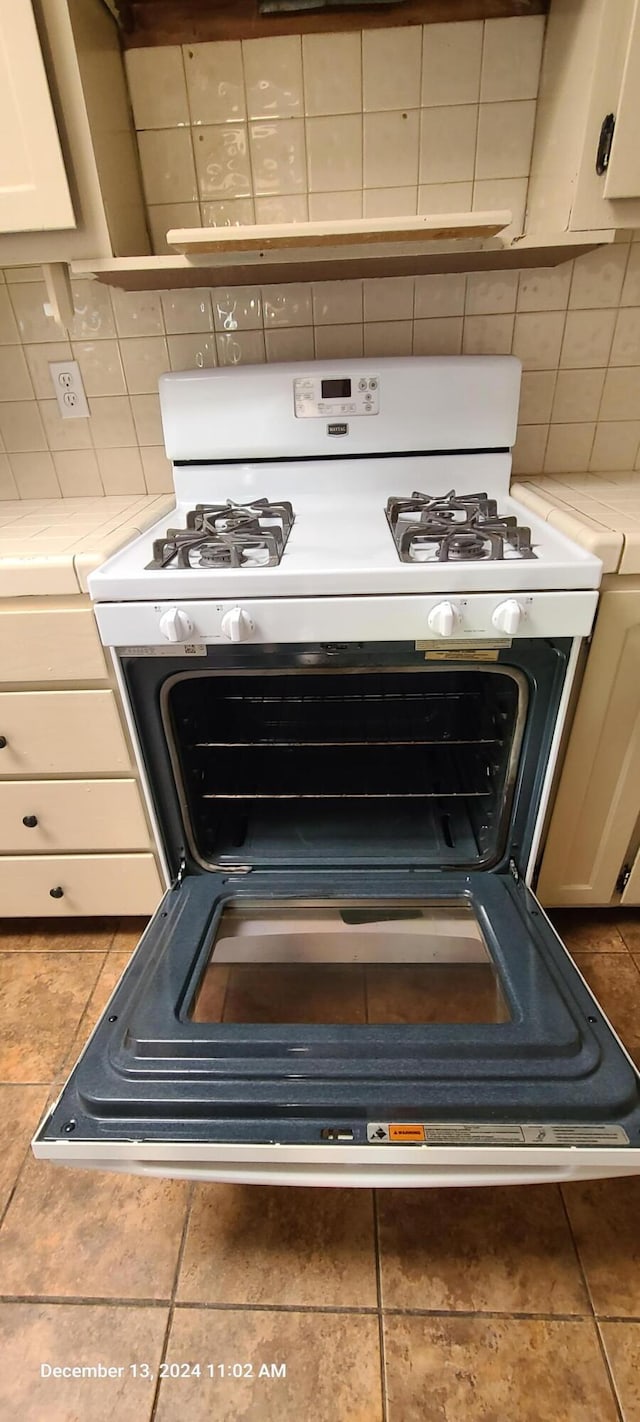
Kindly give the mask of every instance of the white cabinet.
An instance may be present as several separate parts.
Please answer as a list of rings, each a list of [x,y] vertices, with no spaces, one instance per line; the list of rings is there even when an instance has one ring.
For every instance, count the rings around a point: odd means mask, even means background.
[[[33,11],[30,0],[0,2],[0,232],[10,232],[74,227],[75,219],[64,162]]]
[[[548,19],[540,85],[527,208],[526,236],[544,238],[545,234],[565,232],[587,232],[640,227],[640,0],[552,0]],[[597,159],[604,124],[613,132],[602,162]]]

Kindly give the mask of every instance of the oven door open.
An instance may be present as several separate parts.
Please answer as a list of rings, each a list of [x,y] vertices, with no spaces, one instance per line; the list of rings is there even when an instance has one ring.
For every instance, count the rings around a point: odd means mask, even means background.
[[[378,1186],[513,1183],[640,1172],[640,1077],[532,893],[515,873],[335,867],[328,869],[255,869],[250,874],[192,873],[165,895],[56,1105],[50,1110],[34,1141],[35,1155],[75,1166],[211,1180]]]

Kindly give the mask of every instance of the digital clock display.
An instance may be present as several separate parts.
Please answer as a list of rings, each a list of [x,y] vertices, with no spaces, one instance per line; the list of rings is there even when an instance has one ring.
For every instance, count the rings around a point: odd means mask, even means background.
[[[321,391],[323,399],[342,399],[351,397],[351,379],[323,379],[321,382]]]

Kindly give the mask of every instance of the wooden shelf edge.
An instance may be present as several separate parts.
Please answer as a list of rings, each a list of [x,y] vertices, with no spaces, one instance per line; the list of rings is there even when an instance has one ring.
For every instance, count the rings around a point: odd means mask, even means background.
[[[190,255],[236,253],[243,257],[250,253],[281,252],[284,260],[291,253],[307,249],[389,243],[423,243],[427,241],[453,241],[472,237],[489,238],[506,229],[513,219],[509,210],[490,211],[463,212],[378,219],[369,218],[298,223],[171,229],[166,234],[168,245],[180,253]]]

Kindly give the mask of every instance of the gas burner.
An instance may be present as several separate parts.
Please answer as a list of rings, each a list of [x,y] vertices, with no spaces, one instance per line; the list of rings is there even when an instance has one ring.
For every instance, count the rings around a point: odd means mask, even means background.
[[[277,565],[280,561],[294,520],[292,504],[286,501],[272,503],[264,497],[242,505],[229,500],[222,504],[198,504],[186,513],[186,527],[177,529],[168,528],[164,537],[154,540],[153,558],[146,568],[153,570],[176,568],[236,568]]]
[[[514,559],[535,559],[537,555],[531,545],[531,530],[518,524],[515,516],[499,516],[496,502],[485,493],[458,495],[454,489],[443,495],[432,495],[416,492],[406,497],[390,497],[387,502],[386,515],[401,562],[443,562],[490,561]]]

